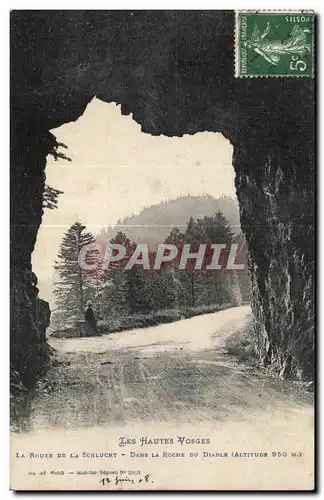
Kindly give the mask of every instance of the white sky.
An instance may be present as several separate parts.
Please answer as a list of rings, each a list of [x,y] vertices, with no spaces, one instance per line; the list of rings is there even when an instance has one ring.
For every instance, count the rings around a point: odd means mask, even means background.
[[[56,258],[64,231],[73,223],[78,220],[88,227],[95,234],[99,232],[102,226],[114,224],[125,216],[140,212],[143,207],[158,203],[162,200],[188,194],[202,194],[207,193],[215,197],[223,195],[236,196],[234,184],[234,170],[232,166],[232,146],[221,134],[206,132],[185,136],[181,138],[155,137],[142,133],[141,128],[130,116],[121,116],[119,106],[94,99],[77,122],[68,123],[52,131],[59,141],[69,146],[67,151],[63,150],[73,162],[61,161],[55,162],[52,156],[48,158],[46,170],[46,182],[51,186],[61,189],[65,194],[60,195],[58,209],[45,211],[32,258],[33,268],[40,281],[53,278],[53,262]]]

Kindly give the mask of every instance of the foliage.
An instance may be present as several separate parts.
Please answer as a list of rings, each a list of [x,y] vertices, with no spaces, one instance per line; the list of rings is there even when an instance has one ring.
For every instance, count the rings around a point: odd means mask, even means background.
[[[78,319],[83,318],[85,304],[87,300],[93,300],[93,296],[95,288],[94,283],[95,273],[83,270],[79,265],[78,258],[80,250],[85,246],[95,241],[93,235],[89,232],[85,232],[85,226],[76,221],[65,233],[59,251],[57,260],[54,267],[58,275],[58,279],[54,284],[54,293],[56,297],[56,304],[57,308],[55,313],[60,315],[64,319],[77,321]]]
[[[58,208],[58,198],[60,194],[63,194],[63,191],[60,190],[52,187],[46,184],[45,185],[45,186],[43,194],[43,208],[54,209]]]
[[[247,323],[247,325],[241,330],[237,331],[227,338],[225,342],[225,348],[227,353],[238,358],[239,361],[252,361],[257,358],[257,354],[255,350],[256,341],[255,334],[255,329],[251,318]]]
[[[127,330],[150,327],[151,326],[155,326],[181,320],[200,315],[213,313],[231,307],[230,303],[226,304],[220,305],[201,306],[193,308],[189,308],[185,311],[178,309],[168,309],[152,312],[148,314],[138,314],[126,316],[122,316],[108,317],[98,322],[101,333],[106,334]]]
[[[199,314],[231,305],[240,305],[246,298],[242,295],[240,287],[241,276],[217,270],[207,270],[205,261],[200,270],[194,268],[195,259],[189,259],[185,269],[179,269],[179,260],[184,244],[190,244],[190,252],[195,252],[201,243],[209,245],[219,241],[229,246],[235,239],[229,222],[220,210],[213,215],[200,218],[190,217],[185,231],[181,232],[179,228],[172,228],[164,243],[177,246],[179,256],[157,270],[151,264],[150,269],[145,269],[140,265],[135,265],[130,269],[124,269],[137,245],[121,230],[110,240],[110,244],[118,244],[127,250],[122,260],[110,262],[106,269],[104,256],[102,254],[98,265],[94,271],[85,271],[78,266],[78,253],[84,245],[94,242],[93,236],[85,230],[85,226],[77,223],[70,227],[63,239],[55,268],[58,272],[60,278],[55,285],[55,293],[57,300],[56,318],[59,313],[61,320],[66,321],[72,326],[83,317],[83,311],[86,300],[92,299],[97,319],[109,324],[108,331],[117,331],[121,329],[147,326],[172,321],[176,318],[188,317],[192,314]],[[149,262],[155,261],[156,250],[149,250]]]
[[[43,195],[43,208],[54,209],[58,208],[58,199],[60,194],[63,194],[63,191],[52,187],[47,184],[45,184]],[[64,143],[59,142],[58,143],[53,135],[54,140],[54,144],[52,148],[49,152],[56,162],[60,159],[65,160],[71,162],[72,160],[67,156],[63,153],[59,151],[60,147],[68,149]]]
[[[220,210],[229,222],[232,229],[236,235],[239,231],[240,226],[238,201],[228,196],[222,196],[217,199],[207,194],[199,196],[189,195],[163,201],[161,203],[144,208],[139,214],[129,216],[119,221],[115,227],[109,226],[105,229],[104,228],[99,236],[101,241],[106,243],[120,231],[124,232],[130,240],[138,243],[145,243],[153,250],[157,245],[165,240],[173,229],[184,232],[190,218],[194,213],[197,218],[202,218],[205,216],[211,216]]]
[[[147,317],[152,313],[154,318],[158,311],[167,310],[179,310],[182,314],[186,315],[188,311],[196,308],[220,306],[226,304],[239,305],[247,298],[242,296],[240,288],[241,278],[239,274],[219,272],[218,270],[206,270],[205,266],[200,270],[193,269],[195,261],[189,261],[184,271],[178,268],[179,260],[175,259],[159,269],[155,271],[152,267],[148,270],[136,265],[129,272],[124,269],[127,262],[136,245],[124,232],[118,231],[115,237],[110,240],[110,244],[120,244],[126,247],[126,254],[124,259],[116,264],[111,263],[109,269],[101,274],[101,285],[100,298],[102,318],[107,319],[115,324],[120,324],[121,318],[134,317],[139,314]],[[216,242],[221,242],[229,246],[234,241],[234,235],[229,222],[219,209],[214,215],[198,218],[190,217],[185,232],[176,227],[172,228],[163,243],[174,245],[178,248],[180,256],[184,245],[190,243],[190,251],[194,252],[200,243],[205,243],[209,245]],[[149,260],[154,261],[156,254],[155,250],[149,250]]]
[[[57,150],[61,147],[65,148],[63,149],[68,149],[68,148],[64,143],[58,142],[55,139],[54,145],[48,154],[52,156],[56,162],[57,161],[60,159],[62,159],[70,162],[72,161],[70,157],[67,156],[63,153]]]

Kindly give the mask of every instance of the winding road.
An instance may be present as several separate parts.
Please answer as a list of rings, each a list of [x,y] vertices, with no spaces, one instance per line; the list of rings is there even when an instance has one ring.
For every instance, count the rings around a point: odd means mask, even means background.
[[[101,337],[49,340],[55,351],[52,369],[40,383],[29,412],[27,432],[11,435],[13,487],[32,489],[41,485],[45,489],[102,489],[102,473],[118,478],[118,470],[126,469],[150,478],[150,484],[141,488],[174,489],[311,489],[313,485],[313,416],[312,395],[294,383],[267,377],[251,366],[241,363],[226,353],[226,339],[247,326],[251,312],[247,305],[155,327],[117,333]],[[64,450],[67,459],[49,457],[38,462],[17,459],[17,454],[32,452],[59,456]],[[63,476],[50,475],[39,476],[44,468],[66,471]],[[137,488],[120,482],[107,484],[110,489]],[[153,438],[164,444],[142,446],[141,440]],[[121,435],[133,444],[121,448],[119,444]],[[108,458],[88,459],[84,457],[108,453]],[[191,443],[183,446],[179,444],[179,436]],[[152,452],[157,453],[158,458],[152,458]],[[77,469],[83,474],[81,481]],[[29,476],[33,470],[37,476]]]
[[[243,306],[158,326],[95,337],[68,339],[51,339],[50,343],[57,351],[57,366],[52,369],[47,378],[49,382],[48,392],[41,393],[34,401],[31,422],[33,427],[44,426],[50,428],[55,425],[70,427],[148,422],[171,422],[181,423],[223,420],[248,420],[254,417],[255,412],[273,412],[284,408],[297,409],[309,407],[311,397],[290,383],[262,376],[255,369],[239,363],[224,351],[225,340],[232,334],[246,326],[251,314],[249,306]]]

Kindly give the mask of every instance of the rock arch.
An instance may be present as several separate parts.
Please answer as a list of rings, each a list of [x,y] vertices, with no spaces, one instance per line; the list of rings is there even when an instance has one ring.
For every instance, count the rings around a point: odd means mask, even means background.
[[[204,131],[221,132],[234,146],[233,163],[236,173],[236,184],[242,227],[247,239],[253,288],[253,307],[259,326],[259,352],[264,361],[283,375],[298,373],[308,378],[313,374],[314,320],[313,299],[314,243],[313,230],[314,202],[314,85],[310,78],[275,78],[235,79],[234,74],[234,11],[12,11],[11,16],[11,310],[11,360],[13,368],[18,370],[26,385],[32,385],[44,362],[44,333],[35,321],[37,303],[37,280],[31,270],[31,257],[42,215],[42,198],[46,157],[55,145],[55,139],[48,130],[78,119],[94,95],[107,102],[120,103],[123,115],[131,113],[144,132],[156,135],[179,136]]]

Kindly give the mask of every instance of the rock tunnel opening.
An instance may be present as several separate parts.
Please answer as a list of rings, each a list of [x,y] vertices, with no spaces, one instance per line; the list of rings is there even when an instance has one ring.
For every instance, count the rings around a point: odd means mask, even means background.
[[[253,312],[259,325],[260,357],[275,372],[285,376],[313,377],[314,362],[314,193],[315,148],[314,143],[314,84],[311,78],[238,79],[234,77],[233,43],[234,11],[182,12],[124,12],[58,11],[18,12],[12,14],[11,149],[11,365],[26,385],[32,385],[42,372],[47,348],[41,340],[44,332],[36,321],[38,302],[36,280],[31,268],[31,258],[42,217],[42,205],[45,180],[44,173],[47,154],[56,150],[55,137],[48,131],[79,118],[95,95],[103,101],[120,103],[123,116],[131,113],[144,132],[171,137],[200,132],[220,132],[233,144],[233,164],[235,171],[235,185],[240,208],[240,221],[248,249],[251,280]],[[46,51],[48,58],[45,66],[43,55]]]
[[[38,279],[39,300],[48,302],[51,310],[51,322],[47,329],[47,335],[80,336],[84,327],[83,311],[88,298],[93,303],[104,333],[114,331],[114,326],[124,318],[125,324],[132,325],[132,316],[140,314],[147,317],[167,311],[171,318],[183,317],[190,307],[195,307],[198,315],[203,309],[207,312],[249,302],[250,290],[245,239],[240,227],[239,210],[235,187],[231,143],[219,133],[205,132],[175,138],[145,134],[131,116],[121,116],[120,106],[93,98],[78,121],[65,124],[51,132],[62,146],[58,149],[59,157],[48,154],[45,175],[44,211],[32,257],[32,268]],[[64,276],[62,269],[72,265],[71,258],[57,259],[64,245],[63,240],[76,222],[85,226],[82,234],[87,232],[103,249],[121,233],[134,244],[146,246],[151,257],[156,256],[157,248],[166,243],[177,243],[179,257],[182,250],[179,238],[190,238],[188,225],[191,218],[195,225],[191,232],[204,230],[210,232],[198,241],[203,244],[233,244],[232,250],[242,263],[233,265],[241,270],[221,275],[219,269],[206,272],[211,260],[206,251],[204,270],[196,271],[189,279],[186,272],[173,269],[173,281],[159,282],[159,277],[147,272],[140,273],[142,295],[151,293],[138,304],[127,304],[124,297],[111,288],[118,283],[111,270],[105,277],[99,267],[92,276],[87,273]],[[227,242],[222,223],[230,228]],[[77,256],[75,245],[70,242],[70,250]],[[65,284],[68,291],[61,296],[61,289]],[[217,213],[225,217],[224,221],[215,218]],[[224,260],[222,248],[218,261]],[[51,190],[53,197],[50,203],[48,196]],[[153,289],[160,291],[152,297]],[[195,243],[191,235],[191,247]],[[81,286],[82,296],[78,295]]]

